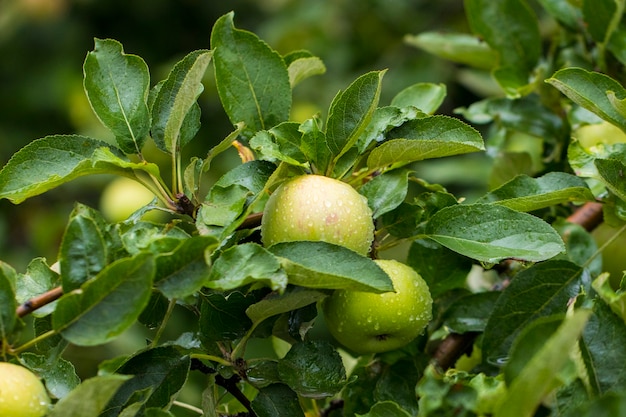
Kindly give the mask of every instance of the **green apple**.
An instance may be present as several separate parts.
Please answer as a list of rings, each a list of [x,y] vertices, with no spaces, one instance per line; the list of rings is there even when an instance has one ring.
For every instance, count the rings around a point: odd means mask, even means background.
[[[374,227],[371,210],[368,205],[366,198],[345,182],[320,175],[303,175],[287,181],[277,188],[267,201],[263,214],[261,230],[263,243],[268,247],[280,242],[303,241],[323,241],[343,246],[364,255],[369,252],[374,237]]]
[[[588,149],[598,145],[609,145],[617,143],[626,143],[626,133],[616,126],[603,120],[602,122],[594,124],[585,125],[575,130],[572,134],[573,137],[577,139],[583,148]]]
[[[388,274],[392,281],[395,292],[378,293],[344,290],[337,290],[323,302],[324,317],[329,331],[339,343],[356,353],[373,353],[394,350],[406,345],[422,333],[432,317],[432,299],[427,284],[417,272],[407,265],[394,260],[376,260],[377,264]]]
[[[5,362],[0,362],[0,416],[5,417],[41,417],[47,414],[49,410],[50,399],[45,388],[39,378],[29,370],[21,366]]]
[[[152,192],[138,182],[129,178],[124,177],[120,177],[115,179],[106,186],[101,196],[100,203],[100,209],[106,219],[112,222],[120,222],[126,220],[132,213],[151,202],[156,197]],[[145,220],[158,220],[161,213],[152,211],[146,214]]]

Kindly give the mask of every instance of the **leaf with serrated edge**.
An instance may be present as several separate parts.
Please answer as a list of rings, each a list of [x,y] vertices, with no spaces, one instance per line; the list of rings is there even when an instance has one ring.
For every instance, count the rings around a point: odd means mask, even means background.
[[[153,257],[145,253],[141,253],[133,258],[123,258],[111,264],[104,269],[95,277],[87,282],[79,289],[66,294],[60,298],[52,317],[54,329],[60,332],[69,342],[82,346],[91,346],[106,343],[120,334],[134,323],[150,299],[153,278],[155,270]]]
[[[279,295],[274,293],[262,300],[252,305],[246,309],[246,313],[253,323],[259,323],[267,318],[280,314],[301,308],[318,301],[326,297],[325,293],[315,290],[298,287],[294,287],[291,291],[287,291],[283,294]]]
[[[574,202],[594,201],[595,197],[584,180],[573,175],[561,172],[552,172],[538,178],[532,178],[526,175],[519,175],[496,189],[491,191],[476,202],[481,203],[492,203],[502,205],[518,211],[528,212],[559,204]]]
[[[158,93],[152,108],[153,121],[152,126],[152,136],[159,148],[165,152],[174,153],[179,151],[186,143],[181,143],[181,129],[187,115],[203,89],[201,82],[212,56],[212,51],[198,50],[189,54],[174,66],[166,81],[162,85]]]
[[[546,80],[547,83],[551,84],[574,102],[591,111],[603,119],[617,126],[626,132],[626,118],[613,105],[612,101],[618,100],[622,100],[626,98],[626,89],[617,81],[605,74],[590,71],[580,68],[571,67],[557,71],[552,77]],[[608,97],[610,93],[612,98]]]
[[[539,261],[551,258],[563,252],[565,248],[563,241],[556,231],[547,223],[536,217],[526,213],[521,213],[503,206],[483,204],[474,204],[470,205],[457,205],[445,208],[439,211],[431,218],[426,226],[425,234],[429,238],[452,250],[474,259],[491,263],[495,263],[508,258],[530,261]]]
[[[374,169],[388,167],[397,167],[421,160],[456,155],[484,150],[484,144],[481,136],[478,131],[457,119],[451,117],[438,115],[414,120],[405,123],[399,127],[390,131],[387,140],[373,150],[368,158],[367,165],[369,169]]]
[[[95,416],[100,414],[106,407],[111,397],[115,394],[122,384],[132,377],[129,375],[118,375],[114,374],[93,377],[84,381],[66,397],[59,400],[51,411],[48,417],[76,417]]]
[[[385,272],[371,259],[343,247],[325,242],[302,241],[279,243],[272,246],[268,250],[281,259],[281,263],[288,276],[290,283],[310,288],[339,289],[351,289],[363,291],[380,292],[392,291],[393,287],[391,281]]]
[[[94,50],[88,53],[84,63],[84,86],[87,97],[94,112],[104,125],[113,132],[120,148],[126,153],[130,154],[139,153],[147,137],[150,126],[150,117],[147,102],[149,92],[150,76],[147,64],[141,57],[124,53],[121,43],[111,39],[96,39]]]

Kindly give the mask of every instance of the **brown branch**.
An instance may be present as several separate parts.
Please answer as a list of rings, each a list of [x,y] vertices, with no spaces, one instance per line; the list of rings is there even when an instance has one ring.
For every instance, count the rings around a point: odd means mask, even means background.
[[[23,317],[48,304],[51,303],[59,298],[63,295],[63,291],[61,286],[59,286],[39,295],[28,300],[19,306],[16,311],[16,315],[19,317]]]
[[[469,350],[479,333],[475,332],[468,332],[463,334],[451,333],[443,339],[437,347],[433,355],[432,361],[440,370],[445,370],[453,366],[460,357]],[[601,203],[595,202],[588,202],[572,213],[566,220],[570,223],[580,225],[590,232],[602,223],[603,219],[603,207]],[[508,285],[504,284],[500,289],[504,289]]]

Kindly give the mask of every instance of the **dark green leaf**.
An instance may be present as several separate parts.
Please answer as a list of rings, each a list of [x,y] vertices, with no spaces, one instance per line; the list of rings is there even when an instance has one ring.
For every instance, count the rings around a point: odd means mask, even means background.
[[[67,396],[61,399],[54,407],[48,417],[75,417],[98,416],[105,408],[109,400],[130,376],[122,375],[103,375],[91,378],[84,381]]]
[[[287,277],[280,264],[279,260],[271,253],[256,243],[244,243],[230,248],[224,251],[214,263],[209,274],[208,280],[204,283],[207,287],[222,290],[231,290],[252,283],[263,283],[275,290],[283,291],[287,285]]]
[[[213,342],[219,342],[227,340],[234,340],[244,335],[248,329],[252,326],[252,322],[246,314],[246,309],[257,301],[256,297],[252,295],[246,296],[239,292],[234,292],[226,296],[219,294],[209,294],[203,297],[202,302],[200,320],[200,336],[202,340],[207,346]]]
[[[537,318],[566,312],[569,301],[578,295],[582,287],[587,287],[590,279],[587,272],[575,264],[565,261],[556,260],[537,264],[517,274],[497,301],[485,329],[482,347],[484,359],[493,363],[499,363],[508,356],[509,349],[514,339],[522,329]]]
[[[586,24],[586,29],[596,42],[606,44],[609,40],[613,32],[619,24],[624,11],[624,5],[623,1],[609,0],[582,0],[582,9],[583,18]]]
[[[570,413],[563,416],[570,417],[612,417],[626,415],[626,394],[611,392],[607,394],[596,398],[575,409]]]
[[[261,389],[250,405],[258,417],[304,417],[305,415],[300,406],[297,394],[287,386],[282,384],[273,384]]]
[[[387,137],[389,139],[374,149],[368,158],[367,165],[370,170],[391,166],[397,167],[421,160],[456,155],[484,150],[484,145],[480,134],[473,128],[457,119],[446,116],[432,116],[406,122],[399,127],[390,131]]]
[[[0,340],[7,340],[7,336],[13,331],[17,319],[16,312],[17,304],[15,290],[16,292],[16,285],[17,275],[14,269],[4,262],[0,261]]]
[[[72,343],[83,346],[88,346],[106,343],[116,337],[133,324],[149,301],[154,273],[154,258],[148,254],[140,254],[134,257],[121,259],[109,265],[92,279],[84,283],[80,289],[67,293],[59,299],[56,309],[53,314],[53,327],[62,334],[64,338]]]
[[[445,312],[443,316],[444,324],[450,331],[461,334],[468,332],[483,332],[491,315],[500,294],[491,291],[482,293],[471,294],[458,298]]]
[[[491,191],[477,201],[479,203],[493,203],[508,207],[517,211],[529,212],[559,204],[574,202],[594,201],[595,197],[583,179],[573,175],[561,172],[550,172],[539,178],[532,178],[525,175],[520,175],[496,189]]]
[[[601,300],[596,300],[594,307],[594,313],[590,318],[580,342],[580,348],[589,379],[589,386],[594,394],[601,395],[611,392],[624,392],[626,388],[626,352],[623,348],[626,343],[626,326],[623,320],[619,317]]]
[[[281,56],[253,33],[235,28],[233,22],[234,12],[221,16],[215,23],[211,35],[211,48],[214,52],[214,64],[217,89],[225,111],[233,124],[245,122],[244,133],[251,137],[255,132],[268,129],[288,119],[290,110],[292,97],[287,68]]]
[[[310,164],[313,171],[318,173],[322,173],[326,172],[333,155],[328,145],[325,134],[321,129],[320,122],[317,118],[313,118],[307,120],[301,124],[299,130],[302,132],[301,145],[300,149]]]
[[[284,358],[278,361],[278,371],[281,378],[289,387],[303,397],[320,398],[334,396],[346,383],[346,373],[340,356],[330,343],[318,340],[309,342],[302,342],[294,344]]]
[[[613,159],[596,159],[594,162],[600,176],[607,188],[619,197],[622,201],[626,201],[626,181],[624,172],[626,171],[626,165],[621,161]],[[624,160],[626,163],[626,158]]]
[[[559,0],[539,0],[539,2],[548,13],[555,19],[572,29],[576,29],[580,30],[582,23],[582,13],[579,7],[572,3]]]
[[[494,74],[495,78],[507,94],[514,97],[519,96],[524,87],[529,83],[530,74],[537,64],[541,55],[542,42],[537,18],[525,0],[501,0],[496,2],[488,0],[465,0],[466,15],[472,31],[486,41],[498,55],[498,66]]]
[[[545,81],[555,87],[572,100],[586,109],[591,111],[603,119],[626,131],[626,118],[614,106],[609,98],[609,92],[612,92],[617,99],[621,100],[626,98],[626,89],[618,82],[607,75],[597,72],[588,71],[581,68],[566,68],[556,72],[553,76]]]
[[[497,63],[498,57],[498,53],[494,50],[485,42],[478,37],[466,34],[458,33],[430,32],[424,32],[417,35],[409,35],[405,36],[405,41],[410,45],[417,47],[441,58],[457,63],[465,64],[474,67],[484,69],[493,69]]]
[[[149,70],[145,62],[137,55],[124,54],[122,44],[114,40],[108,39],[95,39],[95,49],[87,54],[84,64],[84,88],[92,108],[102,123],[113,132],[120,148],[127,154],[139,153],[146,139],[150,126],[150,117],[147,104],[150,80]]]
[[[326,141],[335,162],[354,145],[370,120],[379,102],[382,79],[386,71],[378,71],[365,74],[356,79],[346,90],[339,93],[334,99],[329,110],[329,114],[326,129]]]
[[[194,236],[185,240],[174,250],[156,257],[156,274],[154,280],[154,284],[167,298],[184,298],[197,292],[206,282],[209,276],[210,265],[207,262],[207,254],[217,245],[217,241],[213,238],[208,236]]]
[[[369,207],[372,211],[374,220],[379,216],[392,210],[399,206],[404,200],[407,194],[408,188],[408,177],[410,173],[408,170],[394,170],[375,177],[360,188],[359,192],[367,198]]]
[[[101,417],[110,417],[117,416],[120,411],[133,400],[134,394],[143,391],[146,396],[142,401],[144,407],[165,407],[170,404],[174,397],[183,386],[187,378],[190,366],[190,358],[183,355],[172,346],[163,346],[143,351],[131,357],[120,366],[115,373],[125,375],[133,375],[130,379],[125,382],[111,399]]]
[[[472,266],[472,261],[468,258],[460,255],[434,241],[428,240],[416,240],[412,244],[409,250],[409,255],[406,262],[417,271],[424,279],[428,285],[433,298],[435,298],[452,289],[465,287],[467,276]]]
[[[83,283],[97,274],[104,268],[107,262],[107,247],[104,234],[100,227],[103,221],[98,213],[86,206],[77,203],[72,213],[61,243],[59,260],[64,292],[69,292],[80,287]]]
[[[152,107],[152,136],[158,148],[165,152],[172,154],[179,152],[182,147],[193,138],[199,127],[199,118],[190,131],[182,128],[189,123],[188,117],[194,118],[194,109],[198,109],[196,100],[203,89],[201,82],[212,56],[212,52],[204,50],[197,50],[189,54],[176,64],[159,90]]]
[[[18,275],[16,286],[16,295],[18,303],[23,303],[56,287],[61,285],[59,274],[51,269],[47,264],[45,258],[34,258],[28,265],[26,272]],[[42,316],[48,314],[54,310],[54,304],[45,306],[34,313],[37,316]]]
[[[386,366],[376,383],[376,387],[374,391],[374,398],[378,401],[392,401],[401,409],[411,415],[418,415],[418,399],[415,393],[415,388],[422,375],[422,369],[417,367],[422,365],[415,358],[399,360],[389,366]],[[372,409],[376,408],[375,404]]]
[[[358,141],[357,146],[359,153],[364,153],[371,144],[375,142],[381,142],[385,140],[388,132],[408,121],[418,118],[427,117],[427,115],[416,108],[411,106],[403,107],[386,106],[377,108],[374,112],[370,121]]]
[[[391,281],[387,275],[373,260],[343,247],[325,242],[300,241],[275,244],[268,250],[279,258],[291,284],[312,288],[337,289],[351,289],[364,291],[383,292],[392,290]]]
[[[425,232],[429,238],[461,254],[480,261],[494,263],[509,258],[531,261],[539,261],[551,258],[564,251],[564,243],[558,234],[549,224],[538,218],[526,213],[521,213],[502,206],[482,204],[458,205],[445,208],[436,213],[428,222]]]
[[[292,287],[283,294],[272,293],[257,303],[250,306],[245,312],[254,323],[259,323],[267,318],[280,314],[296,310],[321,300],[326,297],[325,293],[319,291],[298,287]]]

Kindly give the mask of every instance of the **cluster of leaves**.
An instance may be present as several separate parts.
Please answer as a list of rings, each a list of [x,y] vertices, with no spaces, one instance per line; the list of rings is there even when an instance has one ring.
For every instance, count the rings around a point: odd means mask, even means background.
[[[538,20],[523,0],[465,1],[473,35],[429,33],[407,38],[415,45],[491,74],[506,96],[484,99],[461,112],[472,124],[490,123],[486,145],[478,131],[457,118],[435,114],[445,97],[445,86],[419,82],[400,91],[387,106],[379,103],[385,70],[365,73],[336,95],[324,117],[318,114],[303,122],[289,121],[293,88],[307,77],[325,72],[322,61],[305,50],[281,55],[252,33],[235,28],[232,13],[220,17],[212,29],[211,49],[191,52],[175,65],[166,79],[151,86],[149,68],[139,56],[126,54],[118,41],[97,39],[84,64],[84,88],[94,113],[114,135],[116,145],[80,135],[55,135],[36,140],[15,154],[0,172],[0,197],[18,203],[81,176],[105,173],[130,177],[154,191],[156,201],[121,223],[108,223],[97,210],[78,203],[69,218],[56,263],[35,258],[23,274],[0,262],[0,328],[2,356],[39,372],[56,401],[50,416],[173,416],[181,406],[208,416],[242,413],[259,416],[303,416],[305,412],[337,416],[484,415],[533,415],[540,406],[563,415],[593,415],[605,400],[613,408],[623,403],[623,340],[626,336],[623,296],[611,288],[597,258],[597,247],[585,229],[563,222],[575,204],[603,200],[607,220],[624,224],[626,149],[621,143],[585,148],[571,138],[571,129],[603,120],[626,129],[626,93],[620,82],[606,74],[618,63],[623,3],[603,0],[601,13],[586,0],[579,6],[555,0],[539,2],[558,23],[549,56],[543,59]],[[259,217],[269,193],[287,177],[315,172],[348,182],[367,198],[377,224],[373,256],[400,243],[408,246],[408,263],[423,275],[435,300],[435,317],[427,332],[402,350],[353,358],[320,331],[319,304],[333,289],[390,290],[390,282],[370,258],[324,242],[291,242],[264,248],[259,242]],[[441,185],[428,183],[419,174],[420,161],[487,150],[495,159],[492,189],[476,201],[463,203]],[[197,100],[211,64],[221,103],[235,130],[207,153],[183,166],[181,151],[198,133],[200,110]],[[152,331],[144,349],[100,363],[98,375],[81,380],[63,354],[68,345],[93,346],[108,343],[136,324]],[[456,367],[444,375],[430,362],[440,342],[452,334],[475,338],[473,357],[481,358],[464,372]],[[235,145],[243,161],[208,188],[202,184],[211,172],[212,160]],[[540,169],[526,152],[506,151],[506,142],[516,134],[541,139]],[[166,183],[157,164],[146,160],[141,152],[148,139],[171,158],[171,186]],[[194,371],[206,374],[202,396],[192,407],[176,399]],[[186,309],[196,319],[168,339],[174,310]],[[470,280],[488,281],[511,282],[502,292],[480,290]],[[168,221],[159,224],[141,219],[148,210],[166,210]],[[33,313],[34,338],[21,342],[27,313]],[[260,339],[271,346],[271,354],[255,352],[250,341]],[[604,73],[570,65],[574,60],[600,66]],[[61,297],[50,304],[51,293]]]

